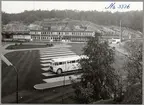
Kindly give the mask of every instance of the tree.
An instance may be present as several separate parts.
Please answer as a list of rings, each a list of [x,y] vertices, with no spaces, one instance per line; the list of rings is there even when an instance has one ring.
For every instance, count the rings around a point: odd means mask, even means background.
[[[138,82],[142,83],[142,42],[138,41],[135,41],[131,42],[127,42],[125,46],[125,47],[129,53],[129,57],[127,62],[124,67],[124,68],[128,73],[127,79],[129,83],[130,85],[131,83],[131,85],[136,83]]]
[[[125,47],[129,53],[129,57],[127,62],[124,67],[124,68],[127,72],[127,74],[128,72],[127,79],[128,84],[127,89],[124,96],[125,96],[123,101],[121,102],[124,104],[141,104],[142,102],[142,42],[140,41],[135,41],[137,40],[131,42],[127,42],[125,46]]]
[[[27,25],[28,24],[32,23],[38,20],[38,17],[34,14],[32,14],[28,16],[24,19],[24,21]]]
[[[76,94],[76,98],[79,102],[84,103],[89,103],[102,99],[108,99],[112,97],[112,94],[114,94],[116,90],[115,83],[118,78],[117,77],[115,73],[115,69],[112,66],[113,61],[114,63],[114,51],[109,47],[107,42],[101,42],[99,38],[100,38],[100,34],[96,33],[94,37],[89,40],[87,44],[84,48],[83,50],[84,52],[83,54],[87,56],[89,58],[82,58],[80,61],[80,62],[83,72],[80,82],[74,85],[75,92]]]
[[[93,23],[101,25],[112,25],[119,26],[119,21],[122,20],[122,23],[123,27],[128,27],[133,29],[138,30],[142,32],[143,27],[142,26],[142,12],[144,11],[133,11],[121,13],[120,12],[110,13],[112,12],[107,12],[89,11],[85,11],[67,10],[50,10],[52,11],[44,10],[37,10],[35,11],[25,11],[21,13],[14,14],[10,14],[2,12],[2,20],[3,24],[6,24],[10,22],[11,21],[22,21],[28,24],[32,23],[33,22],[38,20],[42,20],[46,18],[60,18],[64,19],[65,18],[69,18],[75,20],[81,20],[93,22]]]
[[[9,23],[10,19],[10,18],[9,14],[8,14],[4,12],[2,12],[2,24],[4,25]]]

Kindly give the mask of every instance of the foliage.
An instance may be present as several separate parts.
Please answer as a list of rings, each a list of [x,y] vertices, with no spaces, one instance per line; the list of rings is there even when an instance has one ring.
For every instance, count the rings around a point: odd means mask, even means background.
[[[74,100],[77,102],[82,104],[83,103],[90,103],[94,100],[92,98],[93,92],[93,85],[91,84],[87,84],[87,85],[84,89],[80,84],[82,83],[78,82],[80,83],[73,83],[73,87],[75,90],[75,96]]]
[[[77,20],[81,20],[90,21],[96,24],[105,25],[114,25],[118,26],[119,24],[120,18],[122,21],[122,26],[131,28],[137,30],[141,31],[142,33],[142,11],[135,11],[120,13],[121,12],[110,13],[112,12],[107,12],[89,11],[82,11],[64,10],[55,10],[47,11],[37,10],[35,11],[25,11],[21,13],[15,14],[10,14],[2,12],[2,20],[3,24],[6,24],[10,22],[11,21],[22,21],[26,24],[29,24],[35,21],[40,21],[46,18],[58,18],[62,19],[67,18]]]
[[[127,42],[125,45],[125,47],[129,53],[129,58],[127,62],[124,67],[124,68],[128,73],[127,80],[128,84],[126,93],[125,94],[124,101],[123,99],[122,103],[127,104],[127,103],[132,104],[141,104],[142,102],[142,42],[140,41],[135,40],[131,42]]]
[[[2,12],[2,24],[7,24],[11,21],[10,16],[10,15],[4,12]]]
[[[138,82],[142,83],[142,42],[138,41],[134,41],[130,42],[127,42],[125,46],[127,47],[125,47],[129,53],[129,58],[127,62],[124,67],[124,69],[128,72],[128,76],[127,79],[129,83],[130,84],[134,84]]]
[[[101,43],[100,39],[99,41],[100,34],[98,34],[96,33],[95,37],[90,39],[87,44],[84,48],[83,50],[84,52],[83,54],[87,56],[88,56],[88,58],[84,58],[80,60],[80,64],[81,64],[83,70],[83,74],[81,78],[81,82],[77,84],[78,85],[73,88],[75,88],[76,98],[78,100],[81,102],[85,103],[89,103],[102,99],[108,99],[112,97],[112,94],[114,94],[116,87],[115,83],[117,82],[117,75],[115,74],[115,70],[111,65],[114,61],[114,54],[113,50],[109,48],[108,43],[106,42]]]
[[[120,103],[123,104],[142,104],[142,84],[137,84],[129,86],[126,93],[125,92],[124,100]]]

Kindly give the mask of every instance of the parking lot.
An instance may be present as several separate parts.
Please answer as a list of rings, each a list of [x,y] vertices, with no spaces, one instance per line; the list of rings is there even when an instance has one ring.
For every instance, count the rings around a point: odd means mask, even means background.
[[[66,88],[60,87],[55,87],[56,85],[60,85],[59,86],[63,84],[63,80],[65,79],[65,83],[70,83],[70,79],[69,77],[75,78],[75,76],[73,73],[67,74],[64,79],[64,75],[59,75],[59,76],[54,73],[50,72],[47,67],[48,63],[48,60],[54,58],[68,56],[73,56],[77,55],[82,54],[82,48],[85,45],[83,44],[74,43],[70,44],[63,44],[55,45],[54,47],[42,48],[16,50],[13,52],[8,53],[5,55],[19,71],[19,84],[18,82],[19,90],[19,97],[23,97],[18,99],[20,103],[25,103],[42,102],[42,104],[45,99],[45,102],[50,103],[55,103],[57,99],[59,104],[60,102],[60,98],[62,94],[66,89],[67,87],[67,92],[72,92],[72,88],[70,86],[64,87]],[[2,102],[4,103],[8,103],[15,102],[16,98],[15,99],[16,85],[16,74],[12,67],[8,67],[3,61],[2,63]],[[116,60],[114,64],[114,66],[117,70],[121,70],[120,69],[125,62],[125,57],[120,54],[116,54],[115,59],[116,57]],[[40,84],[46,84],[46,85],[49,89],[44,90],[40,91],[34,88],[34,86],[38,86]],[[56,88],[57,93],[50,92],[54,89],[55,90]],[[31,100],[28,99],[31,98]],[[50,88],[53,87],[55,88]]]
[[[62,47],[64,48],[50,48],[45,50],[39,51],[40,57],[40,62],[42,73],[42,74],[44,77],[43,82],[46,82],[44,83],[38,84],[34,86],[37,89],[39,89],[40,86],[41,90],[43,87],[43,89],[50,88],[63,85],[63,81],[68,81],[68,84],[70,84],[70,81],[69,76],[74,77],[72,78],[77,78],[73,75],[66,75],[68,76],[63,75],[57,77],[57,74],[49,70],[49,64],[50,60],[56,58],[69,57],[77,55],[76,53],[72,51],[67,47]],[[65,76],[65,78],[63,77]]]
[[[64,81],[62,80],[65,78],[61,78],[64,76],[59,76],[61,79],[57,79],[53,77],[49,77],[51,76],[55,76],[56,74],[49,71],[47,71],[47,63],[48,59],[53,58],[65,56],[69,56],[78,55],[73,51],[71,51],[71,49],[70,45],[56,45],[56,46],[49,48],[44,48],[32,50],[24,50],[24,48],[21,52],[20,50],[8,53],[5,56],[9,59],[7,60],[11,61],[14,66],[18,69],[19,73],[19,84],[18,82],[19,90],[19,96],[25,98],[23,97],[29,95],[27,94],[32,94],[28,96],[31,97],[32,97],[34,93],[36,97],[38,95],[43,95],[40,93],[36,93],[39,92],[35,90],[34,87],[36,84],[47,83],[50,81],[54,81],[55,82],[58,80]],[[15,101],[16,83],[16,74],[12,67],[8,67],[3,61],[2,64],[2,102],[9,102],[9,100],[14,101]],[[69,80],[69,76],[64,79]],[[22,92],[25,91],[24,93]]]

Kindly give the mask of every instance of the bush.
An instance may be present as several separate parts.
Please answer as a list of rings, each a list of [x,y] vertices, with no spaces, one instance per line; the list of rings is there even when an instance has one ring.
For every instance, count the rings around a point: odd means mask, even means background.
[[[20,42],[20,45],[22,45],[22,42]]]
[[[46,46],[51,47],[54,45],[52,43],[48,43],[47,45],[46,43]]]
[[[13,49],[13,46],[10,46],[9,49]]]

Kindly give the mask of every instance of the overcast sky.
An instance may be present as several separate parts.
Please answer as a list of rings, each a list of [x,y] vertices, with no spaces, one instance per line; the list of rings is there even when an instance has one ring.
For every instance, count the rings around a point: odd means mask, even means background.
[[[56,1],[55,2],[49,1],[2,1],[2,11],[3,11],[7,13],[19,13],[24,11],[25,10],[40,10],[38,9],[45,10],[50,10],[54,9],[59,10],[63,10],[67,9],[72,10],[81,10],[85,11],[89,10],[106,11],[117,12],[115,11],[123,12],[135,10],[143,10],[143,2],[116,2],[115,1],[115,5],[116,9],[105,9],[105,7],[107,7],[112,3],[114,3],[114,2],[94,2],[96,1],[91,2],[85,1],[82,2],[78,1],[80,2],[72,1],[58,1],[60,2]],[[129,5],[130,3],[130,8],[128,9],[118,9],[116,8],[120,5],[118,4],[124,4]]]

